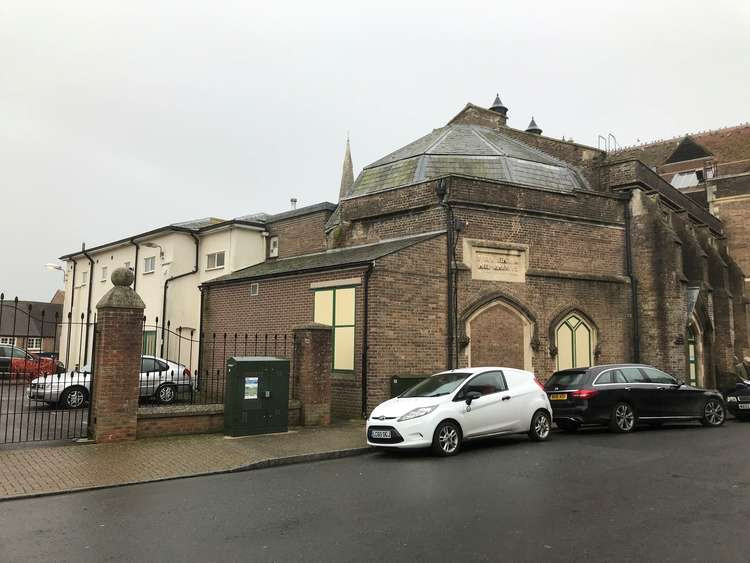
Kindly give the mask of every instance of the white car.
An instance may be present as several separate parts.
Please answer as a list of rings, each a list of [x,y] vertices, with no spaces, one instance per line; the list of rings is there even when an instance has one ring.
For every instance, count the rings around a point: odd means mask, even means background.
[[[190,393],[194,388],[189,370],[183,365],[150,355],[143,355],[141,361],[140,388],[140,398],[154,398],[161,404],[170,404],[176,401],[180,393]],[[89,401],[91,382],[91,367],[88,365],[79,371],[41,376],[32,380],[27,390],[27,395],[31,401],[43,402],[65,408],[81,408]]]
[[[530,372],[516,369],[496,367],[458,369],[435,374],[400,395],[381,404],[373,410],[366,424],[367,443],[372,446],[391,448],[416,448],[431,447],[436,455],[449,456],[457,454],[464,440],[506,434],[527,433],[533,441],[545,441],[550,434],[552,421],[552,408],[543,387]]]

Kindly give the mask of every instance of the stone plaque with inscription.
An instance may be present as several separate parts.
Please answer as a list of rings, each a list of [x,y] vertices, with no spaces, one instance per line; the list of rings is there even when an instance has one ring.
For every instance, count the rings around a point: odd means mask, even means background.
[[[512,247],[502,248],[498,247],[486,247],[476,246],[472,247],[472,254],[471,267],[473,279],[497,281],[518,282],[524,283],[527,266],[526,250]]]

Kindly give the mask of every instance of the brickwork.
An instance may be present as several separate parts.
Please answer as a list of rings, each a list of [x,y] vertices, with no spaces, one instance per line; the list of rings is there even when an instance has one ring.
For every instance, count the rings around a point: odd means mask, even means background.
[[[328,425],[331,421],[331,383],[332,347],[331,328],[323,325],[309,324],[294,329],[294,337],[293,376],[297,393],[297,397],[301,403],[301,422],[303,426],[318,425]]]
[[[521,316],[504,305],[496,305],[482,312],[470,322],[471,346],[471,363],[475,365],[496,366],[505,366],[520,369],[525,369],[525,349],[524,336],[525,324]]]
[[[714,201],[715,211],[721,219],[726,229],[729,254],[734,258],[748,280],[745,284],[745,293],[750,295],[750,185],[746,196],[737,197],[729,199],[718,199]]]
[[[326,210],[312,213],[280,220],[268,223],[267,228],[269,235],[268,239],[275,236],[279,236],[279,258],[295,256],[326,250],[326,239],[324,231],[325,224],[332,212]]]
[[[219,339],[226,333],[231,339],[234,334],[274,333],[290,335],[290,340],[294,328],[314,321],[314,292],[310,285],[316,282],[327,282],[364,276],[364,269],[358,268],[263,280],[259,280],[259,291],[257,296],[250,296],[250,282],[208,288],[204,294],[203,329],[206,340],[216,334]],[[360,416],[361,389],[361,362],[363,314],[363,299],[362,286],[358,285],[355,294],[355,368],[352,373],[332,374],[332,416],[337,417],[351,418]],[[218,346],[214,357],[211,361],[216,365],[224,365],[232,350],[225,352]],[[294,381],[290,385],[290,398],[296,398]]]
[[[196,414],[184,416],[166,416],[152,417],[139,414],[137,421],[137,439],[153,437],[192,434],[200,434],[222,432],[224,428],[224,419],[223,408],[221,412],[209,414]]]
[[[143,309],[99,308],[97,314],[92,411],[91,437],[98,442],[112,442],[136,439],[136,414],[138,406],[142,339]]]

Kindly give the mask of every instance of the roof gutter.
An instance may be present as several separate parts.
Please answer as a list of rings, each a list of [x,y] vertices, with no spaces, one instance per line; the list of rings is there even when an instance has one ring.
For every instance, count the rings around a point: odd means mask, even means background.
[[[165,332],[167,324],[165,319],[167,307],[167,299],[168,287],[170,282],[193,274],[197,273],[199,269],[199,247],[200,239],[195,232],[188,230],[188,234],[192,237],[195,243],[195,262],[193,270],[167,278],[164,283],[163,290],[162,316],[161,339],[160,356],[164,358],[164,342]]]

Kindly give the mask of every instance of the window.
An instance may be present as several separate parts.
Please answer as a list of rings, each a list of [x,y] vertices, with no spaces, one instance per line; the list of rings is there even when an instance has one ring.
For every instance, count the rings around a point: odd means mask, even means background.
[[[660,384],[676,385],[677,383],[675,379],[671,376],[659,370],[652,368],[642,368],[649,380],[653,383]]]
[[[9,345],[11,346],[15,344],[15,339],[11,337],[0,337],[0,345]]]
[[[82,274],[81,286],[84,286],[88,284],[89,271],[83,271]]]
[[[627,383],[624,376],[623,377],[622,371],[618,369],[610,370],[604,372],[596,379],[595,383],[596,385],[607,384],[623,384]]]
[[[545,388],[548,389],[555,387],[562,389],[574,388],[583,385],[587,377],[587,372],[582,370],[583,371],[572,371],[558,372],[554,373],[546,383]]]
[[[155,355],[156,349],[156,333],[155,329],[150,331],[144,331],[142,339],[142,354],[149,355]]]
[[[252,283],[250,286],[250,295],[253,296],[257,296],[259,293],[259,284],[257,283]]]
[[[333,327],[332,339],[333,343],[333,371],[350,371],[354,370],[355,304],[355,288],[337,288],[328,290],[319,290],[315,292],[314,322],[324,324]]]
[[[42,339],[39,337],[30,337],[26,339],[26,346],[27,350],[41,350],[42,344]]]
[[[451,372],[447,373],[443,373],[432,376],[426,379],[404,392],[401,396],[405,398],[418,397],[434,397],[446,395],[452,393],[469,375],[468,373],[458,372]]]
[[[622,373],[627,383],[651,383],[642,372],[637,368],[633,367],[631,368],[622,368]]]
[[[153,273],[155,270],[155,256],[150,256],[152,257],[148,257],[144,258],[144,274]]]
[[[218,252],[207,254],[207,259],[206,270],[214,270],[223,268],[225,264],[225,251],[220,251],[222,252]]]
[[[103,266],[101,269],[101,280],[102,282],[106,282],[108,278],[107,279],[108,268],[107,266]]]
[[[592,365],[592,330],[584,320],[578,315],[570,314],[560,325],[556,330],[557,352],[557,369],[560,370],[581,367],[586,367]]]
[[[153,359],[149,358],[142,358],[141,373],[152,373],[160,370],[157,362]]]
[[[279,253],[279,236],[275,236],[270,238],[269,243],[269,257],[273,258],[278,257]]]
[[[479,375],[470,380],[462,390],[462,396],[465,396],[469,392],[478,392],[482,395],[487,395],[506,390],[506,386],[501,372],[488,372]]]

